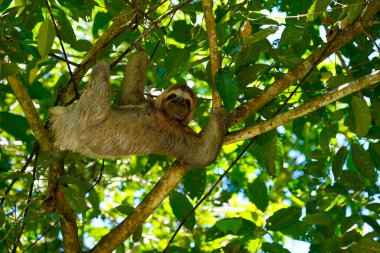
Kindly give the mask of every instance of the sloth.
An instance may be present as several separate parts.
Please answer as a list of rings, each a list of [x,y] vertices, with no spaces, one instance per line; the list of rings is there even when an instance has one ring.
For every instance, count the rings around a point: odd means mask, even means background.
[[[111,90],[109,83],[110,69],[108,64],[103,61],[98,62],[93,69],[89,82],[77,103],[66,107],[58,106],[51,108],[50,115],[51,129],[55,146],[61,149],[74,151],[93,158],[120,158],[131,155],[160,154],[176,158],[183,164],[193,168],[207,166],[214,161],[220,150],[226,130],[225,123],[226,114],[223,108],[212,110],[207,125],[198,133],[194,132],[187,124],[193,117],[196,105],[195,96],[192,90],[186,86],[175,85],[167,89],[155,100],[145,98],[144,93],[145,81],[149,63],[149,58],[145,52],[139,51],[131,56],[125,69],[124,78],[120,91],[119,101],[116,106],[111,106],[110,100]]]

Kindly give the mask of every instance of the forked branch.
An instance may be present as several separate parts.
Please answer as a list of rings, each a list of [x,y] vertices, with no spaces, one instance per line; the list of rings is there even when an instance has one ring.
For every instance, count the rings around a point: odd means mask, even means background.
[[[233,111],[231,115],[231,120],[227,123],[230,127],[244,120],[251,115],[255,113],[275,97],[308,74],[312,68],[325,59],[330,55],[349,42],[358,34],[361,32],[371,24],[371,19],[373,19],[380,10],[380,1],[371,1],[364,10],[359,18],[348,27],[346,29],[338,31],[334,38],[325,45],[318,49],[289,72],[285,74],[279,79],[260,93]]]
[[[308,114],[341,98],[367,87],[380,81],[380,71],[377,71],[343,85],[334,90],[327,94],[319,96],[312,100],[296,108],[280,114],[266,121],[261,122],[248,127],[240,131],[235,132],[227,136],[225,140],[224,144],[228,144],[248,139],[266,132],[271,130],[286,123],[294,120]]]

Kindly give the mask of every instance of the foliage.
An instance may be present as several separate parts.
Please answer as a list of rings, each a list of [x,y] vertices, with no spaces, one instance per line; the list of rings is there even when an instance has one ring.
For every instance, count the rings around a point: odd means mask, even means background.
[[[372,86],[259,136],[222,182],[188,221],[175,240],[170,252],[301,252],[289,247],[291,240],[303,241],[309,252],[380,252],[380,187],[379,175],[380,165],[380,86]],[[2,0],[0,4],[0,108],[0,192],[3,198],[0,210],[0,252],[11,252],[15,245],[28,252],[58,252],[64,249],[60,232],[59,214],[46,212],[41,206],[48,189],[48,168],[57,158],[40,151],[33,161],[28,161],[28,156],[35,151],[35,140],[24,115],[5,77],[18,74],[45,123],[48,119],[48,111],[69,81],[70,76],[60,42],[63,46],[73,69],[80,64],[90,50],[121,13],[133,14],[143,12],[135,29],[118,34],[109,44],[97,50],[96,60],[103,59],[112,63],[150,27],[155,27],[139,44],[153,56],[147,81],[148,92],[177,83],[191,85],[198,96],[198,106],[192,127],[198,130],[207,122],[211,96],[208,39],[203,21],[203,9],[200,1],[192,1],[156,25],[155,21],[174,6],[174,1],[135,1],[114,1],[92,0],[49,1],[57,32],[45,0]],[[360,14],[365,5],[363,0],[256,1],[214,1],[214,13],[222,64],[217,79],[217,87],[228,112],[244,103],[269,86],[325,43],[325,33],[337,31],[351,24]],[[102,161],[88,158],[72,153],[64,153],[65,175],[59,179],[64,188],[65,200],[76,214],[80,242],[83,250],[90,250],[109,230],[122,221],[147,194],[171,162],[170,158],[154,155]],[[313,100],[317,96],[380,68],[379,52],[380,22],[378,15],[377,21],[313,70],[297,89],[293,86],[270,101],[257,113],[229,130],[234,131],[272,118],[290,95],[282,110],[287,110]],[[234,160],[248,141],[226,145],[215,163],[208,168],[190,171],[179,186],[117,251],[150,252],[162,251],[179,223]],[[113,89],[119,88],[125,59],[112,70]],[[86,74],[82,81],[75,80],[80,91],[89,80]]]

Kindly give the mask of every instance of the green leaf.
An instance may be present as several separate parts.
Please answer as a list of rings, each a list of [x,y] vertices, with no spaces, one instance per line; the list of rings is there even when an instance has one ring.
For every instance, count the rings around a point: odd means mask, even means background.
[[[354,79],[350,76],[333,76],[329,78],[326,83],[328,84],[329,88],[335,88],[339,87],[339,86],[349,82],[353,80]]]
[[[378,233],[380,233],[380,226],[378,222],[373,218],[369,216],[363,215],[362,217],[363,221],[364,221],[369,225]]]
[[[195,170],[190,170],[186,175],[183,182],[184,184],[184,191],[188,194],[191,199],[196,199],[194,198],[200,199],[206,187],[206,170],[204,169],[199,169]]]
[[[32,181],[32,174],[30,173],[23,173],[18,171],[16,172],[1,172],[0,175],[0,183],[2,183],[7,180],[12,179],[12,180],[17,178],[21,178],[26,181],[26,185],[27,184]]]
[[[132,239],[134,243],[139,242],[142,237],[143,228],[142,225],[140,225],[133,234]]]
[[[380,127],[380,99],[376,97],[372,98],[371,99],[371,109],[374,121],[377,126]]]
[[[269,65],[261,64],[255,64],[247,67],[237,73],[237,77],[236,78],[239,84],[239,85],[244,87],[259,79],[259,77],[260,77],[267,72],[268,66]]]
[[[250,200],[255,204],[257,208],[264,212],[268,206],[269,200],[267,188],[265,184],[260,178],[256,178],[251,184],[248,184],[248,195]]]
[[[345,147],[341,147],[337,152],[332,161],[332,171],[334,175],[335,180],[337,180],[340,176],[343,170],[343,167],[346,160],[347,154],[347,148]]]
[[[301,208],[296,207],[292,206],[293,207],[285,208],[281,209],[275,212],[267,221],[267,229],[274,231],[282,231],[288,229],[294,225],[296,225],[299,220],[301,216]]]
[[[9,76],[15,75],[16,74],[22,71],[22,69],[17,66],[17,65],[9,63],[6,63],[0,62],[0,80],[1,80]]]
[[[176,40],[176,41],[187,44],[190,40],[191,41],[192,36],[191,33],[192,26],[188,25],[185,20],[180,20],[173,23],[173,32],[168,35],[172,37]]]
[[[261,48],[261,46],[256,44],[244,48],[238,53],[237,58],[235,65],[235,72],[237,73],[239,72],[250,65],[250,64],[254,64],[258,59],[260,54]]]
[[[375,170],[374,172],[374,167],[369,155],[369,153],[361,146],[357,144],[352,144],[351,147],[350,154],[352,158],[352,160],[355,166],[358,170],[361,175],[367,178],[371,179],[375,179],[376,175],[377,177]]]
[[[6,9],[8,8],[12,1],[13,0],[1,0],[0,3],[0,12],[2,12]]]
[[[243,41],[243,45],[246,46],[251,45],[255,43],[263,40],[267,38],[269,35],[273,34],[278,31],[278,26],[273,26],[266,28],[248,37]]]
[[[350,231],[344,234],[344,235],[341,239],[341,246],[349,246],[353,244],[353,243],[358,241],[363,237],[354,229]]]
[[[37,44],[39,55],[40,53],[41,58],[43,58],[47,57],[51,49],[54,42],[55,35],[55,31],[54,26],[51,20],[47,18],[41,25],[39,31]]]
[[[0,205],[0,227],[2,227],[5,222],[5,213],[2,205]]]
[[[358,173],[352,171],[344,170],[341,175],[340,177],[340,181],[344,183],[346,187],[356,189],[360,188],[364,186],[362,181],[358,174]]]
[[[324,226],[328,228],[330,228],[332,224],[332,222],[331,217],[324,213],[313,213],[315,214],[306,215],[304,219],[303,220],[306,224],[315,225],[319,225]]]
[[[289,253],[291,252],[284,248],[283,247],[281,244],[277,243],[272,243],[264,242],[262,245],[262,250],[267,253]]]
[[[273,130],[259,136],[256,141],[256,145],[253,145],[252,151],[261,166],[265,169],[267,174],[271,176],[276,176],[278,172],[282,167],[283,161],[283,154],[282,143],[278,140],[277,131]]]
[[[354,244],[349,248],[349,252],[355,252],[375,253],[379,253],[380,251],[380,243],[372,240],[368,238],[362,238],[358,243]]]
[[[76,213],[84,213],[90,209],[87,205],[85,200],[84,196],[80,194],[77,190],[67,187],[65,187],[64,190],[64,199],[73,210]]]
[[[87,40],[77,40],[76,42],[71,45],[73,49],[74,49],[81,52],[86,52],[91,48],[92,44]]]
[[[304,33],[304,31],[300,29],[293,26],[287,26],[282,33],[280,42],[279,47],[282,47],[291,45],[301,40]]]
[[[249,220],[239,217],[235,217],[233,218],[227,218],[219,220],[215,223],[215,225],[210,228],[206,231],[206,241],[211,241],[225,236],[226,235],[230,235],[228,234],[239,236],[252,236],[255,234],[256,224]]]
[[[334,130],[329,127],[325,127],[321,130],[319,138],[319,143],[322,151],[326,154],[330,154],[330,139],[335,137],[336,133]]]
[[[233,72],[227,71],[222,71],[224,70],[220,71],[219,71],[216,77],[216,83],[217,89],[221,96],[224,105],[226,110],[229,112],[233,110],[234,108],[239,95],[239,88],[237,83]]]
[[[174,214],[178,221],[182,222],[184,219],[192,209],[193,207],[189,200],[187,199],[185,195],[182,194],[175,191],[170,195],[169,199],[170,205]],[[188,229],[192,231],[194,229],[195,223],[195,216],[193,212],[185,223],[184,226]]]
[[[6,112],[0,112],[0,128],[12,135],[17,139],[24,141],[30,141],[33,139],[29,134],[28,136],[27,131],[30,129],[27,121],[24,117]]]
[[[131,205],[120,205],[114,208],[116,209],[116,210],[121,213],[125,215],[129,215],[134,209]]]
[[[380,169],[380,143],[370,143],[369,146],[369,153],[371,157],[373,162],[379,171]]]
[[[94,20],[92,30],[92,34],[94,38],[96,38],[100,37],[99,34],[99,30],[101,30],[107,27],[109,23],[112,19],[112,16],[107,12],[97,12],[94,18]]]
[[[67,15],[64,14],[66,13],[61,12],[59,16],[57,17],[58,21],[60,34],[61,38],[63,41],[68,43],[71,45],[75,44],[77,40],[76,37],[75,33],[73,29],[70,21],[68,20]]]
[[[308,11],[308,15],[306,20],[309,22],[313,21],[318,17],[323,14],[327,7],[331,2],[331,0],[315,0],[311,7],[310,7]]]
[[[216,227],[224,233],[226,234],[230,233],[232,234],[236,234],[239,230],[243,222],[242,219],[224,219],[216,222],[215,227]]]
[[[365,100],[361,97],[353,96],[351,101],[351,105],[352,107],[355,120],[355,132],[359,138],[365,136],[368,132],[371,125],[371,117],[370,110]]]

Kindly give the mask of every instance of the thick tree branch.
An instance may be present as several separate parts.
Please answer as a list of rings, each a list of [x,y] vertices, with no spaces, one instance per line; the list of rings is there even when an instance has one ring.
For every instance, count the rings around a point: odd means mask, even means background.
[[[290,71],[260,93],[251,99],[246,103],[235,109],[231,114],[231,119],[228,125],[231,126],[242,121],[259,110],[280,93],[308,74],[311,69],[330,55],[349,42],[358,34],[370,25],[370,20],[375,17],[380,8],[380,1],[376,1],[374,0],[368,4],[362,13],[361,17],[359,18],[351,25],[346,29],[338,31],[334,38],[328,43],[318,49]]]
[[[227,136],[225,140],[224,144],[228,144],[251,138],[273,129],[286,123],[294,120],[310,113],[339,99],[367,87],[380,81],[380,71],[376,71],[363,77],[343,85],[334,90],[327,94],[317,97],[311,101],[304,104],[294,109],[288,111],[284,113],[278,115],[269,120],[261,122],[257,124],[248,127],[240,131],[235,132]]]
[[[45,151],[51,151],[53,147],[50,138],[48,131],[44,127],[37,111],[27,91],[19,77],[15,76],[8,76],[8,83],[10,86],[24,113],[27,120],[41,147]]]
[[[221,99],[219,94],[216,88],[216,75],[220,67],[220,63],[218,47],[218,40],[215,27],[215,22],[213,14],[212,5],[212,0],[202,0],[202,5],[205,13],[206,29],[209,41],[210,56],[211,74],[212,96],[213,99],[212,108],[221,108]]]
[[[58,181],[60,177],[64,174],[64,166],[63,162],[56,162],[51,166],[52,168],[48,171],[51,173],[59,173],[55,175],[49,175],[55,179],[49,180],[49,184],[54,181],[50,194],[54,197],[55,203],[54,207],[56,212],[60,215],[61,229],[63,240],[64,251],[70,253],[74,253],[81,252],[78,234],[77,222],[76,221],[76,216],[74,212],[69,205],[65,202],[64,197],[64,191],[63,186],[60,185]]]
[[[110,232],[102,238],[99,242],[90,252],[97,253],[101,253],[110,252],[126,240],[129,236],[133,234],[136,229],[149,217],[165,198],[176,188],[188,171],[188,167],[182,165],[175,161],[164,174],[159,181],[144,199],[127,218]]]

